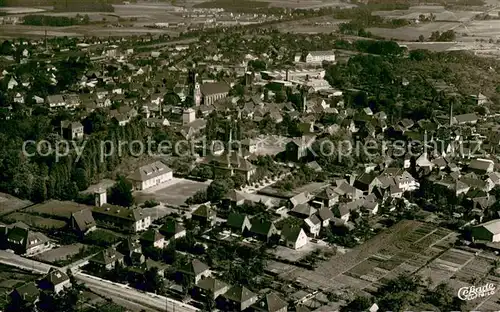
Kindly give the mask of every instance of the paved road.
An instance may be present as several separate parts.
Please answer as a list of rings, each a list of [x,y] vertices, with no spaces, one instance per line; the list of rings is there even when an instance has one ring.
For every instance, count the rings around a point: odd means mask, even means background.
[[[83,273],[79,271],[75,271],[73,276],[98,294],[112,299],[118,302],[129,302],[133,306],[141,305],[158,311],[195,312],[200,310],[194,307],[166,297],[139,291],[126,285],[116,283]],[[36,273],[41,274],[46,274],[52,268],[56,267],[20,256],[6,251],[0,250],[0,263]],[[67,269],[72,267],[64,267]]]
[[[194,307],[166,297],[157,295],[151,293],[141,292],[122,284],[115,283],[92,276],[81,272],[74,273],[76,279],[82,282],[97,293],[107,297],[124,299],[131,302],[137,303],[146,307],[152,308],[158,311],[194,312],[200,310]]]
[[[6,251],[0,250],[0,263],[7,265],[16,267],[24,270],[42,274],[46,274],[53,266],[30,259],[24,258],[20,256]]]

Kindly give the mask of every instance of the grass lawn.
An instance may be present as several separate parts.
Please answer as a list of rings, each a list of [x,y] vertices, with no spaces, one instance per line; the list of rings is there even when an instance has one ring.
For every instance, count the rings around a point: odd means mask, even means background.
[[[8,222],[13,223],[18,222],[22,222],[33,228],[46,229],[60,229],[66,226],[66,222],[59,220],[37,216],[32,215],[25,213],[17,212],[8,215],[3,218]]]
[[[65,201],[50,200],[44,203],[36,205],[27,209],[26,212],[32,212],[38,214],[54,216],[55,217],[69,219],[72,213],[91,207],[73,202]]]

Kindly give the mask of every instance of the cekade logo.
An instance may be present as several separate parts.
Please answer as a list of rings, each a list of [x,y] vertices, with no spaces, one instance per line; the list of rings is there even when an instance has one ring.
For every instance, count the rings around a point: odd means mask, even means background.
[[[493,295],[496,291],[496,287],[493,283],[489,283],[479,287],[472,286],[460,288],[458,292],[458,298],[462,300],[470,301],[475,299],[477,298],[481,298]]]

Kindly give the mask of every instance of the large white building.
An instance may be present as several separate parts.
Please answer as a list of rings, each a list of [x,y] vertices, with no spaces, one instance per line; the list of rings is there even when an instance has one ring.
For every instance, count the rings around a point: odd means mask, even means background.
[[[333,51],[312,51],[307,54],[305,59],[306,63],[320,63],[324,61],[330,62],[334,62],[335,60],[335,55]]]
[[[134,189],[139,190],[144,190],[153,187],[170,180],[173,178],[173,171],[160,161],[153,162],[154,163],[140,167],[133,172],[128,178],[132,182]]]

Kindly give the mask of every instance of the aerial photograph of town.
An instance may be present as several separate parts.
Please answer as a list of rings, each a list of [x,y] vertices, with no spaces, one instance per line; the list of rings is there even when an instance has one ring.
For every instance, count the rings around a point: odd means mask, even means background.
[[[313,312],[500,311],[500,0],[0,0],[0,312],[241,312]]]

